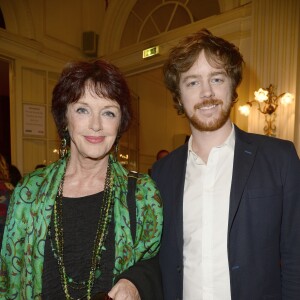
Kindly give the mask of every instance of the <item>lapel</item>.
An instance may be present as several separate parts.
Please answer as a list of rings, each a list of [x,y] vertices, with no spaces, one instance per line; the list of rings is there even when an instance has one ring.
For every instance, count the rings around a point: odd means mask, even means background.
[[[235,132],[236,138],[235,145],[232,180],[230,196],[229,220],[228,231],[229,233],[239,206],[247,181],[256,157],[257,150],[257,146],[251,139],[249,134],[241,130],[235,126]],[[178,248],[181,252],[182,256],[183,246],[183,203],[184,185],[186,169],[188,147],[187,143],[178,149],[177,148],[178,153],[174,156],[174,160],[172,163],[172,172],[170,173],[173,177],[173,187],[172,187],[174,203],[174,216],[177,221],[176,223],[176,233]]]
[[[237,212],[244,190],[250,173],[256,157],[257,147],[250,138],[249,134],[241,130],[235,126],[235,133],[236,135],[233,168],[233,172],[230,196],[229,219],[228,228],[228,232],[230,232],[234,218]]]
[[[183,206],[184,186],[186,170],[187,157],[188,147],[187,143],[177,150],[178,152],[176,156],[173,157],[177,160],[172,161],[172,169],[171,176],[173,176],[173,189],[172,187],[173,195],[174,203],[175,203],[174,207],[174,211],[173,211],[176,222],[175,221],[176,227],[176,234],[178,246],[182,256],[183,246]]]

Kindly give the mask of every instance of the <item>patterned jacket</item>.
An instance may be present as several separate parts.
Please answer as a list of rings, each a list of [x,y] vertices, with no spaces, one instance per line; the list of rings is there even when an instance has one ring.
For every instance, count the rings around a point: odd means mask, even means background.
[[[22,183],[16,187],[12,196],[9,207],[1,252],[0,273],[0,299],[41,299],[42,289],[42,278],[45,241],[59,185],[66,168],[66,158],[57,161],[43,169],[39,169],[25,176]],[[115,277],[139,261],[148,259],[155,256],[159,250],[162,227],[162,205],[159,192],[151,178],[145,174],[138,177],[136,193],[136,237],[134,245],[133,243],[130,228],[130,218],[126,200],[127,190],[127,171],[117,162],[113,162],[112,166],[113,182],[114,208],[115,234],[115,261],[113,273]]]

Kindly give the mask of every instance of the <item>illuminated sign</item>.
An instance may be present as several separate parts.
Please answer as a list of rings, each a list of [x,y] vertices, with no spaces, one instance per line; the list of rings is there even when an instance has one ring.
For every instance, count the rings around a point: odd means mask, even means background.
[[[156,47],[153,47],[143,50],[143,58],[148,58],[156,55],[159,54],[159,46],[154,46]]]

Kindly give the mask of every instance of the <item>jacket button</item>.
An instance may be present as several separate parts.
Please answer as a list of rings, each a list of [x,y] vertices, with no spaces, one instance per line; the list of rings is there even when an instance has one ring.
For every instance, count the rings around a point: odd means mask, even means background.
[[[177,266],[176,270],[177,270],[179,274],[181,271],[181,267],[179,266]]]

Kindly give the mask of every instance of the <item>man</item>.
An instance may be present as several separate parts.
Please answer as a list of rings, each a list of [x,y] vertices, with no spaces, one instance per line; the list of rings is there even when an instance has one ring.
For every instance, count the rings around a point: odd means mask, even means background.
[[[235,46],[204,29],[199,32],[187,37],[171,50],[169,58],[164,67],[165,84],[170,91],[179,113],[184,113],[189,120],[192,134],[188,142],[154,164],[152,171],[152,175],[160,190],[164,205],[164,229],[160,253],[160,261],[163,278],[165,300],[183,299],[188,300],[258,300],[269,299],[300,300],[300,163],[294,146],[291,142],[244,132],[231,123],[229,116],[232,107],[237,98],[236,90],[242,79],[243,58]]]
[[[158,151],[156,156],[156,160],[158,160],[168,155],[170,153],[168,152],[170,151],[163,149]]]

